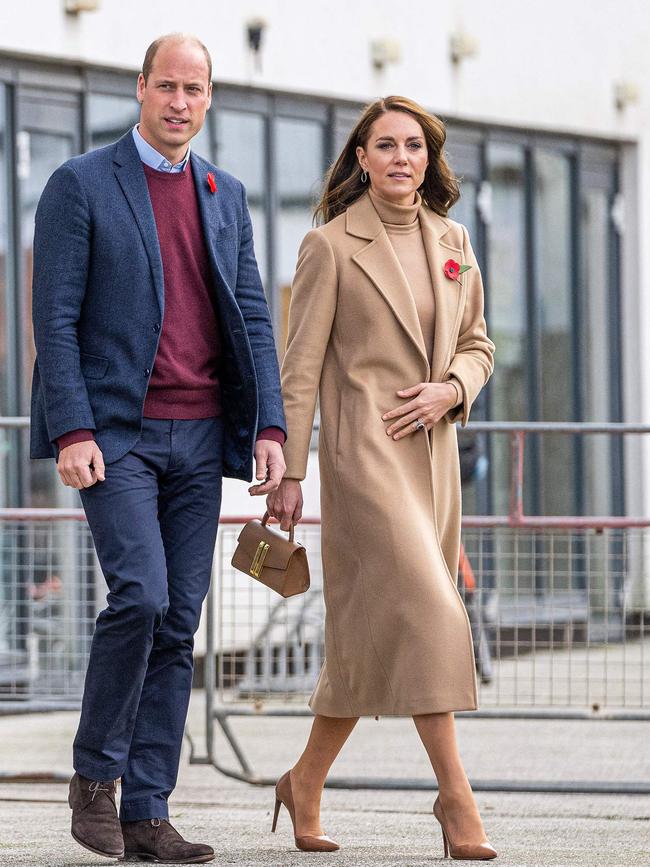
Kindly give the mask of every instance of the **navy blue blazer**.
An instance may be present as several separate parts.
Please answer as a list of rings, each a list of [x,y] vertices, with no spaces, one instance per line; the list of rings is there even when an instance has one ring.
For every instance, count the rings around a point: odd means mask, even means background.
[[[141,161],[130,131],[116,143],[67,161],[50,177],[37,207],[34,244],[33,319],[37,355],[33,374],[31,412],[31,458],[57,457],[56,438],[74,429],[92,429],[107,464],[115,461],[129,451],[140,437],[144,401],[160,337],[164,308],[163,268],[155,221]],[[201,218],[212,271],[223,342],[222,368],[220,378],[224,424],[224,475],[245,480],[252,479],[254,442],[258,431],[274,425],[286,431],[277,359],[270,317],[254,254],[251,222],[242,183],[192,152],[190,162],[197,191]],[[213,172],[219,190],[211,194],[206,173]]]

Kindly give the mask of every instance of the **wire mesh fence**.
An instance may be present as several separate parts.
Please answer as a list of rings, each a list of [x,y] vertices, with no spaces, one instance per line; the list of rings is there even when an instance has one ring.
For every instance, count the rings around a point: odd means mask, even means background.
[[[650,537],[650,518],[525,516],[523,512],[523,451],[526,432],[602,433],[650,433],[650,426],[481,423],[478,428],[512,435],[511,514],[466,518],[463,533],[464,553],[459,572],[459,585],[472,627],[479,692],[479,712],[470,715],[623,719],[650,719],[647,703],[650,692],[648,613],[650,609],[650,581],[645,564]],[[240,779],[260,783],[230,725],[228,717],[252,715],[300,716],[309,714],[306,701],[317,680],[324,654],[324,607],[318,520],[303,521],[295,535],[307,547],[313,583],[308,593],[285,601],[230,565],[242,519],[222,520],[206,611],[205,680],[206,756],[191,758]],[[106,589],[82,510],[0,509],[0,712],[79,707],[97,611],[104,606]],[[234,771],[218,760],[214,733],[217,722],[242,770]],[[371,786],[418,787],[418,780],[367,782]],[[332,781],[331,785],[358,786],[358,779]]]
[[[643,709],[650,692],[650,673],[645,659],[650,653],[650,636],[645,622],[635,605],[635,587],[643,585],[644,551],[650,539],[649,531],[632,528],[597,529],[528,529],[479,526],[464,529],[464,549],[474,577],[470,585],[461,572],[459,584],[472,625],[479,686],[479,705],[484,708],[530,708]],[[215,653],[218,700],[224,706],[250,702],[258,709],[269,703],[304,704],[317,679],[323,658],[324,620],[319,525],[299,525],[297,537],[309,551],[312,585],[307,594],[285,600],[229,565],[241,525],[224,525],[220,532],[216,562],[217,581],[213,590],[215,624],[207,653]]]
[[[220,528],[216,561],[216,582],[211,591],[216,597],[216,625],[217,645],[213,649],[209,640],[207,652],[216,654],[220,701],[276,699],[286,702],[303,702],[315,684],[323,659],[324,633],[324,609],[320,547],[320,523],[300,523],[296,529],[295,539],[305,546],[309,559],[311,586],[307,593],[285,599],[232,567],[231,562],[241,525],[225,524]]]
[[[103,579],[99,571],[89,530],[85,521],[53,512],[45,518],[26,520],[0,519],[0,709],[9,711],[27,707],[77,707],[80,701],[96,615],[104,600]]]
[[[650,531],[636,528],[592,529],[536,529],[468,526],[463,533],[464,548],[474,581],[467,582],[461,569],[459,584],[472,625],[479,685],[479,703],[482,708],[521,708],[644,709],[650,695],[650,634],[638,600],[648,580],[644,572]],[[85,521],[52,512],[45,520],[0,520],[0,707],[15,707],[23,702],[75,707],[80,699],[96,615],[104,604],[105,588]],[[324,616],[319,523],[299,524],[296,535],[308,551],[313,584],[308,593],[285,600],[229,565],[241,524],[223,523],[219,535],[211,602],[215,621],[209,625],[206,655],[213,660],[218,701],[224,706],[245,703],[257,708],[267,703],[304,706],[320,672],[324,649]]]

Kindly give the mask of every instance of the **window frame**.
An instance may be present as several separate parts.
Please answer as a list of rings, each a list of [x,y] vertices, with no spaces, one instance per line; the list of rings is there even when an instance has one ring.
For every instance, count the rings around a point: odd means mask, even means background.
[[[580,197],[592,165],[614,170],[612,196],[622,193],[624,149],[635,142],[495,125],[447,117],[449,147],[458,153],[457,172],[471,176],[478,186],[487,180],[487,148],[491,142],[523,145],[526,155],[526,216],[525,231],[526,291],[531,339],[535,345],[528,389],[532,399],[530,419],[539,416],[539,400],[534,400],[539,388],[539,323],[534,314],[541,289],[534,282],[534,218],[532,177],[535,147],[553,148],[567,155],[572,162],[570,241],[574,270],[579,269],[581,250],[579,217]],[[81,102],[78,132],[83,150],[89,146],[88,101],[94,95],[134,97],[136,70],[119,70],[100,65],[30,60],[4,52],[0,57],[0,84],[5,86],[6,174],[6,198],[8,218],[7,284],[7,366],[9,406],[19,410],[20,369],[19,350],[22,339],[17,294],[20,286],[18,188],[15,172],[15,132],[20,88],[41,89],[44,95],[77,94]],[[213,106],[207,121],[212,160],[218,164],[219,108],[258,114],[264,118],[265,155],[264,206],[267,226],[265,283],[276,329],[278,325],[277,236],[273,221],[278,209],[274,126],[279,117],[319,121],[323,131],[323,173],[343,145],[363,105],[361,101],[279,91],[218,81],[214,81]],[[616,350],[610,353],[611,418],[618,421],[624,417],[623,374],[632,375],[630,370],[623,370],[622,339],[623,283],[621,277],[621,239],[610,219],[608,282],[612,307],[616,312],[611,338]],[[572,337],[574,371],[573,386],[577,418],[582,417],[584,401],[579,380],[580,306],[578,276],[572,275]],[[491,276],[495,269],[488,256],[487,225],[477,205],[475,248],[482,267],[486,289],[486,308],[489,316]],[[624,513],[623,457],[622,444],[619,456],[612,455],[617,468],[613,503]],[[18,505],[24,498],[17,469],[10,485],[10,501]],[[492,418],[489,383],[482,399],[481,415]],[[585,469],[578,458],[578,479]],[[490,497],[483,503],[488,511]]]

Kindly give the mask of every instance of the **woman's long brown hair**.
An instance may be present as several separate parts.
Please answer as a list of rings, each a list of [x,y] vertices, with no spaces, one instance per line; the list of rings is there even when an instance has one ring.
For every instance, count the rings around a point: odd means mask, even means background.
[[[448,164],[444,150],[446,131],[444,123],[412,100],[401,96],[389,96],[368,104],[351,133],[342,152],[327,174],[322,197],[315,211],[314,220],[318,223],[326,223],[345,211],[349,206],[366,192],[368,184],[361,181],[361,170],[356,153],[357,146],[366,148],[372,126],[379,117],[389,111],[400,111],[412,116],[421,126],[427,145],[429,162],[422,185],[419,189],[423,202],[439,215],[446,216],[449,209],[459,198],[459,185]]]

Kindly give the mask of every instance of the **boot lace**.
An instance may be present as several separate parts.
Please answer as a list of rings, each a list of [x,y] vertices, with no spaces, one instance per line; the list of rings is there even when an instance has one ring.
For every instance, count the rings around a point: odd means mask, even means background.
[[[91,800],[93,802],[98,792],[105,792],[110,793],[113,788],[112,784],[107,784],[100,781],[92,781],[89,785],[89,791],[92,792],[92,796]]]

